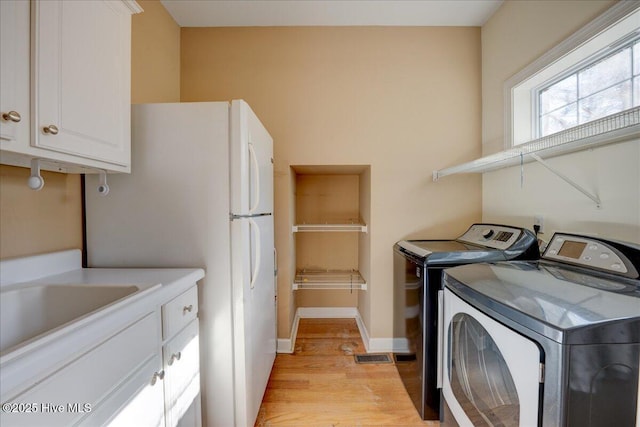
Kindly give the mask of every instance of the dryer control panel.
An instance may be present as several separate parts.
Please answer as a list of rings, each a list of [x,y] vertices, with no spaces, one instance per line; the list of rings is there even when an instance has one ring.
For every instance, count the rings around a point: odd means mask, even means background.
[[[608,272],[634,278],[638,277],[638,271],[631,258],[623,253],[626,251],[637,252],[639,248],[634,248],[633,245],[620,242],[605,241],[591,237],[560,233],[555,233],[545,252],[543,258],[557,261],[566,262],[584,267]]]
[[[521,233],[521,229],[504,226],[489,224],[473,224],[462,236],[457,239],[459,241],[472,244],[496,249],[505,250],[512,246],[517,240]]]

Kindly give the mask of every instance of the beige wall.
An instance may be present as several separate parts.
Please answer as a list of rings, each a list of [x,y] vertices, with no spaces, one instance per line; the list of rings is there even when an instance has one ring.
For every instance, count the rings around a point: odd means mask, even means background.
[[[40,192],[34,192],[25,185],[29,174],[29,169],[0,165],[0,258],[5,258],[82,247],[82,222],[80,176],[43,172],[46,185]],[[145,11],[132,18],[132,102],[179,102],[180,38],[180,29],[158,0],[137,1]]]
[[[132,17],[132,86],[131,103],[180,102],[180,28],[158,0],[136,0],[145,11]]]
[[[279,337],[288,339],[294,307],[291,289],[294,241],[291,234],[293,219],[291,165],[370,165],[370,231],[366,236],[370,253],[369,290],[359,298],[366,326],[371,337],[392,338],[392,246],[396,240],[411,237],[449,237],[461,232],[472,222],[480,219],[480,176],[459,176],[436,183],[431,180],[432,170],[480,155],[481,128],[480,30],[476,28],[305,27],[281,28],[183,28],[181,35],[181,101],[225,100],[239,98],[247,100],[274,138],[276,244],[279,256]]]
[[[8,258],[82,247],[82,215],[80,185],[80,176],[41,171],[45,184],[42,190],[36,192],[27,187],[27,180],[30,175],[30,169],[3,165],[0,168],[0,258]]]
[[[505,222],[532,228],[534,215],[543,215],[545,222],[545,239],[549,239],[554,231],[571,231],[581,233],[595,233],[605,236],[640,243],[640,143],[636,140],[549,159],[550,164],[602,199],[602,208],[597,208],[593,202],[538,164],[533,163],[524,166],[524,184],[520,186],[520,167],[514,167],[483,174],[483,220],[489,222]],[[507,0],[482,29],[483,144],[485,153],[502,150],[504,140],[503,87],[506,80],[603,12],[615,2],[611,1],[517,1]]]
[[[368,224],[368,233],[359,233],[359,260],[358,264],[361,275],[367,280],[371,277],[371,181],[371,169],[369,167],[359,174],[359,198],[360,214],[365,223]],[[360,291],[358,297],[358,310],[363,320],[367,325],[371,324],[371,292],[365,291]]]

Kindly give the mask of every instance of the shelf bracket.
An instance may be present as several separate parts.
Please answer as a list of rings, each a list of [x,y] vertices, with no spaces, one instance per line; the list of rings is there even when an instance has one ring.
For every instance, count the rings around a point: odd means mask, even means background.
[[[596,203],[597,208],[601,208],[601,201],[599,197],[592,194],[588,191],[565,175],[560,172],[556,169],[550,165],[544,160],[534,153],[529,153],[529,156],[535,160],[550,171],[569,184],[589,198]]]

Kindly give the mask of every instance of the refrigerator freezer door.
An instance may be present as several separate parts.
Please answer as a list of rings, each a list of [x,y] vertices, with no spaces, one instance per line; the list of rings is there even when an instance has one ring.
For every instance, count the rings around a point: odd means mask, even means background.
[[[234,100],[231,104],[230,156],[231,190],[231,213],[238,215],[253,215],[273,212],[273,140],[265,128],[246,102],[239,100]]]
[[[274,245],[273,228],[273,219],[270,215],[260,217],[239,219],[232,221],[232,257],[235,379],[236,425],[254,425],[275,357],[276,347],[276,326],[274,261],[273,252]]]

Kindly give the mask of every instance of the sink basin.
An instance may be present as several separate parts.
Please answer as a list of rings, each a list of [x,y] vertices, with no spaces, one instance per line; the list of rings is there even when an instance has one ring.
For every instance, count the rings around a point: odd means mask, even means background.
[[[0,354],[4,354],[14,347],[27,343],[60,327],[99,310],[139,291],[138,286],[111,286],[75,284],[71,285],[56,285],[52,284],[20,287],[0,292]]]

